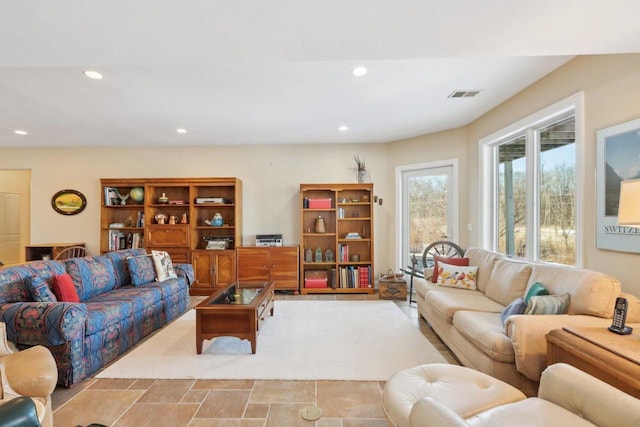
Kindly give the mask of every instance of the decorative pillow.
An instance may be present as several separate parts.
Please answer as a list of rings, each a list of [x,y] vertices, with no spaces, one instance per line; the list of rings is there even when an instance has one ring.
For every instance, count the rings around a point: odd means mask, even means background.
[[[469,258],[451,257],[445,257],[434,255],[434,265],[433,274],[431,279],[433,283],[437,283],[438,276],[443,271],[439,263],[445,263],[450,265],[465,266],[469,266]]]
[[[39,302],[57,302],[57,298],[49,286],[48,282],[39,276],[32,276],[26,283],[28,289],[31,296],[34,301]]]
[[[72,279],[70,275],[65,273],[66,274],[56,275],[53,282],[53,291],[58,301],[69,302],[80,302],[78,294]]]
[[[439,275],[437,284],[440,286],[460,288],[470,290],[477,290],[476,283],[478,266],[458,266],[442,263],[441,266],[441,271]]]
[[[156,274],[154,264],[151,255],[143,255],[141,256],[129,257],[127,261],[131,278],[132,285],[137,286],[155,281],[156,279]]]
[[[175,271],[170,257],[168,253],[164,251],[158,251],[152,250],[152,256],[156,274],[157,280],[161,282],[171,278],[177,278],[177,275]]]
[[[531,298],[535,296],[538,296],[549,295],[549,293],[547,289],[539,282],[535,282],[529,289],[526,294],[524,298],[525,302],[528,304]]]
[[[502,323],[505,324],[507,318],[512,315],[522,314],[526,311],[527,305],[524,298],[520,297],[515,300],[507,306],[501,314]]]
[[[568,293],[564,295],[549,295],[533,296],[528,303],[524,314],[533,315],[564,314],[568,312],[570,297]]]

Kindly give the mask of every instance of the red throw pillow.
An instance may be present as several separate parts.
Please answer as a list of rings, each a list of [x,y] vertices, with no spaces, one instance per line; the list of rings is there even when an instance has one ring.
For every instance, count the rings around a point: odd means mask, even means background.
[[[441,267],[438,266],[438,262],[452,265],[461,266],[469,266],[469,258],[451,257],[445,257],[434,255],[434,270],[432,275],[432,279],[431,279],[433,283],[437,283],[438,276],[441,271]]]
[[[56,275],[53,282],[53,291],[59,301],[70,302],[80,302],[77,292],[70,275],[65,273],[66,274]]]

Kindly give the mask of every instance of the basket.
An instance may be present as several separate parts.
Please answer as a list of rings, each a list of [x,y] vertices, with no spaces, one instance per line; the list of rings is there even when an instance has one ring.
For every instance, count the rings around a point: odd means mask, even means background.
[[[406,281],[404,273],[399,273],[397,274],[392,271],[392,269],[389,269],[386,275],[382,275],[382,273],[379,277],[379,282],[404,282]]]
[[[389,268],[387,275],[379,275],[379,294],[381,299],[404,300],[407,298],[407,291],[406,280],[404,274],[396,274]]]

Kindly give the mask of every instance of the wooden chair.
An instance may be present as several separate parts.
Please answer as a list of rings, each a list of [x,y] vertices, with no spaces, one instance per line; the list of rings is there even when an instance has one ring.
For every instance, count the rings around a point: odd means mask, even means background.
[[[89,251],[83,246],[71,246],[66,248],[61,251],[56,255],[55,260],[65,260],[65,259],[89,256],[91,255]]]

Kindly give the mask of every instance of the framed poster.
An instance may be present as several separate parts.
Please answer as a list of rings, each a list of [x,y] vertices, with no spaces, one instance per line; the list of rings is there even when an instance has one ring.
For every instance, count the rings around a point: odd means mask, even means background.
[[[596,196],[597,200],[596,243],[597,248],[619,251],[640,253],[640,228],[618,225],[618,207],[621,182],[630,179],[640,178],[640,118],[597,131]]]
[[[51,200],[52,208],[57,212],[63,215],[74,215],[83,211],[86,206],[86,199],[84,195],[78,191],[69,189],[65,189],[55,193]]]

